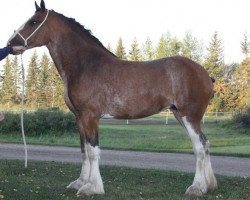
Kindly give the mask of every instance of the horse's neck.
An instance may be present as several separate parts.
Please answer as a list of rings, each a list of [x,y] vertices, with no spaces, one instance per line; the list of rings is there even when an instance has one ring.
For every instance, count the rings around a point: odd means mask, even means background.
[[[73,76],[79,72],[79,68],[83,69],[89,67],[93,61],[97,64],[104,58],[110,59],[108,58],[113,56],[103,49],[99,47],[89,43],[85,41],[73,34],[65,34],[64,36],[58,37],[48,44],[47,47],[54,62],[62,78],[66,75],[69,76]]]

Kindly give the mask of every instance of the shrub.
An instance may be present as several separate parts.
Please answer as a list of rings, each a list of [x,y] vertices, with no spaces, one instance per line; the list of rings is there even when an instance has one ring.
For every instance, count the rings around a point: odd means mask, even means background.
[[[68,112],[64,112],[60,110],[56,109],[50,109],[48,110],[40,109],[34,112],[25,112],[24,115],[24,127],[26,135],[36,135],[47,134],[52,133],[61,135],[67,132],[76,132],[77,130],[75,120],[75,118],[73,114]],[[6,112],[5,115],[5,119],[4,123],[0,126],[0,134],[18,133],[21,131],[20,114],[21,113]]]
[[[249,107],[244,110],[244,111],[236,113],[235,115],[234,113],[233,120],[238,126],[245,128],[250,128],[250,107]]]

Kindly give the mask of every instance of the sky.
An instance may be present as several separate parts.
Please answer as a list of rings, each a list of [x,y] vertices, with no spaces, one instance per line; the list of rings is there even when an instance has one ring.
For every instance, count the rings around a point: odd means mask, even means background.
[[[156,45],[161,35],[168,32],[180,39],[182,39],[186,32],[191,32],[197,39],[203,43],[203,48],[207,47],[211,38],[216,30],[223,41],[225,61],[226,63],[241,62],[243,58],[240,46],[245,31],[250,39],[250,0],[45,0],[46,8],[51,9],[63,14],[68,17],[73,17],[80,23],[92,31],[93,35],[97,37],[106,47],[109,42],[114,50],[120,36],[128,50],[135,36],[139,44],[145,42],[148,36],[153,42]],[[9,38],[13,33],[13,31],[17,29],[33,15],[35,11],[34,0],[1,0],[0,14],[1,24],[1,29],[0,48],[5,46]],[[29,50],[24,53],[24,61],[27,62],[33,50]],[[37,48],[38,53],[46,51],[46,48]],[[0,62],[0,66],[4,64],[4,60]],[[36,2],[40,5],[40,0]]]

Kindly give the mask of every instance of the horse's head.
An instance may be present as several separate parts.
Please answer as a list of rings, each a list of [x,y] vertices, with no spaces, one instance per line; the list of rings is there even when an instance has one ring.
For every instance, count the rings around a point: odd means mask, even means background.
[[[35,47],[46,45],[49,41],[49,36],[48,19],[49,13],[50,11],[45,8],[45,4],[43,0],[41,0],[40,7],[38,6],[36,2],[35,3],[36,11],[34,15],[25,23],[17,30],[14,33],[10,38],[8,42],[8,46],[17,46],[21,45],[25,46],[29,49]]]

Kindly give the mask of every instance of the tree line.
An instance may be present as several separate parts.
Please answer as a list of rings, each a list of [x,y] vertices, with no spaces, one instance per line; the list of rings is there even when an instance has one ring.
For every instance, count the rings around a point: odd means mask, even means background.
[[[215,78],[214,89],[215,92],[207,111],[239,111],[250,105],[250,57],[249,59],[250,46],[246,32],[243,36],[242,42],[240,44],[242,53],[244,54],[244,58],[241,63],[224,63],[224,52],[223,41],[219,36],[218,32],[214,32],[208,45],[204,50],[203,44],[195,37],[191,33],[187,32],[183,38],[179,39],[168,32],[160,37],[157,44],[153,44],[150,38],[147,38],[145,42],[140,45],[135,37],[127,51],[120,37],[114,50],[109,43],[107,46],[108,49],[121,59],[125,60],[140,61],[157,59],[165,57],[178,55],[187,57],[201,64],[207,70],[209,74]],[[66,108],[63,98],[63,83],[50,57],[45,52],[40,59],[35,50],[29,60],[27,68],[27,74],[25,84],[25,101],[26,107],[31,109],[42,108],[58,107],[62,109]],[[1,107],[12,108],[19,105],[21,98],[21,70],[20,61],[16,55],[12,59],[6,58],[3,71],[1,72],[0,89],[0,101]]]

